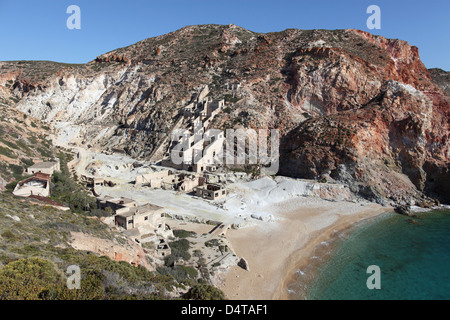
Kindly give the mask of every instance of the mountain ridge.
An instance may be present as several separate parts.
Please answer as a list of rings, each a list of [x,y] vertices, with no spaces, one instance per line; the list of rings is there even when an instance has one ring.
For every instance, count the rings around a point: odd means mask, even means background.
[[[383,203],[427,204],[431,201],[424,194],[448,202],[445,192],[448,182],[448,125],[449,96],[434,82],[430,73],[420,60],[418,48],[398,39],[388,39],[358,30],[310,30],[288,29],[280,32],[257,33],[232,25],[204,25],[185,27],[167,34],[142,40],[135,44],[108,52],[85,64],[60,69],[26,92],[15,81],[11,92],[19,100],[16,107],[30,115],[51,123],[66,133],[66,142],[106,150],[121,149],[135,157],[148,157],[175,122],[179,113],[201,86],[209,84],[211,98],[225,98],[227,109],[211,125],[217,128],[240,127],[279,129],[282,137],[281,173],[290,176],[345,182],[357,193]],[[230,83],[241,84],[238,90],[223,89]],[[305,134],[305,130],[323,132],[323,136]],[[335,128],[329,126],[329,120],[339,120]],[[404,185],[393,184],[394,181],[405,181]]]

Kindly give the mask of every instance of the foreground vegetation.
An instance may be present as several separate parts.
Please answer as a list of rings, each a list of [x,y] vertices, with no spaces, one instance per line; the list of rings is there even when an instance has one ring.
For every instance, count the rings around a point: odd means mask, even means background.
[[[71,154],[53,147],[48,139],[49,130],[25,115],[8,114],[9,110],[3,108],[4,113],[0,118],[0,154],[3,160],[0,161],[0,180],[7,181],[6,191],[0,192],[0,300],[53,300],[136,299],[224,299],[220,290],[204,284],[198,277],[197,270],[192,267],[175,265],[165,266],[153,272],[141,266],[134,266],[126,262],[120,262],[86,251],[75,250],[70,244],[72,232],[80,232],[120,244],[126,243],[129,239],[118,232],[112,230],[96,218],[112,214],[97,208],[96,200],[84,186],[77,182],[77,177],[68,170],[67,163],[73,159]],[[70,211],[61,211],[49,206],[38,204],[27,198],[15,197],[12,192],[18,181],[27,177],[26,168],[32,165],[35,159],[50,161],[56,158],[60,159],[61,171],[53,173],[51,199],[70,207]],[[79,290],[68,290],[66,269],[72,265],[80,266],[81,273],[81,285]],[[174,243],[174,259],[186,258],[185,242],[181,241],[178,252]],[[39,131],[28,130],[29,126]],[[15,121],[12,125],[10,119]]]
[[[171,299],[177,298],[194,299],[224,299],[223,292],[196,280],[196,270],[191,267],[180,266],[152,272],[141,266],[134,266],[126,262],[118,262],[90,252],[73,249],[70,245],[70,232],[81,232],[103,238],[123,242],[127,239],[119,233],[111,230],[96,218],[73,212],[63,212],[51,207],[33,205],[26,199],[19,199],[7,193],[0,193],[0,299],[62,299],[66,300],[75,299],[87,300],[98,299]],[[68,290],[66,283],[66,271],[69,265],[79,265],[81,272],[81,288],[77,290]]]

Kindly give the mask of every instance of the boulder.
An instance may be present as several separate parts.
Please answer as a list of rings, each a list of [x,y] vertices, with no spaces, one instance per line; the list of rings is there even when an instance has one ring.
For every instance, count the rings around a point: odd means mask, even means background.
[[[243,258],[241,258],[238,263],[237,265],[247,271],[249,271],[249,266],[247,261]]]

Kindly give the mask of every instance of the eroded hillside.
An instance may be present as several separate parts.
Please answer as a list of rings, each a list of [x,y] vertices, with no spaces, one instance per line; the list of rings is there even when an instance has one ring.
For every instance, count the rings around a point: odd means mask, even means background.
[[[429,72],[420,60],[418,49],[404,41],[388,39],[357,30],[288,30],[276,33],[260,34],[232,25],[204,25],[187,27],[165,35],[144,40],[133,45],[104,54],[81,66],[65,66],[30,88],[16,106],[28,115],[48,122],[59,131],[62,142],[111,151],[122,150],[135,157],[148,158],[176,121],[180,111],[203,85],[209,85],[211,98],[225,98],[226,108],[210,125],[216,128],[245,127],[279,129],[282,137],[280,173],[288,176],[333,180],[346,183],[357,193],[377,201],[427,205],[432,202],[422,194],[448,202],[448,167],[449,151],[449,96],[433,81]]]

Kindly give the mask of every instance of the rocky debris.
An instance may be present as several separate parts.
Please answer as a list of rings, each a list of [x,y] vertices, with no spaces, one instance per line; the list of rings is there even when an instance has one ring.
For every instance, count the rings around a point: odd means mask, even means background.
[[[247,271],[250,271],[249,266],[247,262],[244,258],[241,258],[238,263],[237,265],[243,269]]]
[[[267,215],[253,213],[251,216],[254,220],[255,219],[265,222],[269,222],[274,220],[274,219],[273,215],[269,214]]]
[[[165,213],[166,216],[172,219],[176,220],[180,220],[194,223],[212,225],[210,226],[216,225],[214,226],[222,225],[222,222],[216,221],[211,220],[199,217],[186,215],[181,215],[169,213]]]
[[[97,63],[102,63],[109,62],[107,63],[114,62],[118,62],[123,63],[128,62],[128,59],[126,57],[122,56],[118,56],[113,54],[114,55],[105,56],[105,55],[97,57],[94,61]]]
[[[8,214],[6,214],[6,217],[8,217],[17,222],[20,222],[21,221],[19,217],[17,216],[12,216]]]
[[[394,208],[395,212],[399,213],[400,214],[409,216],[413,216],[413,214],[411,210],[411,207],[407,205],[399,205]]]

